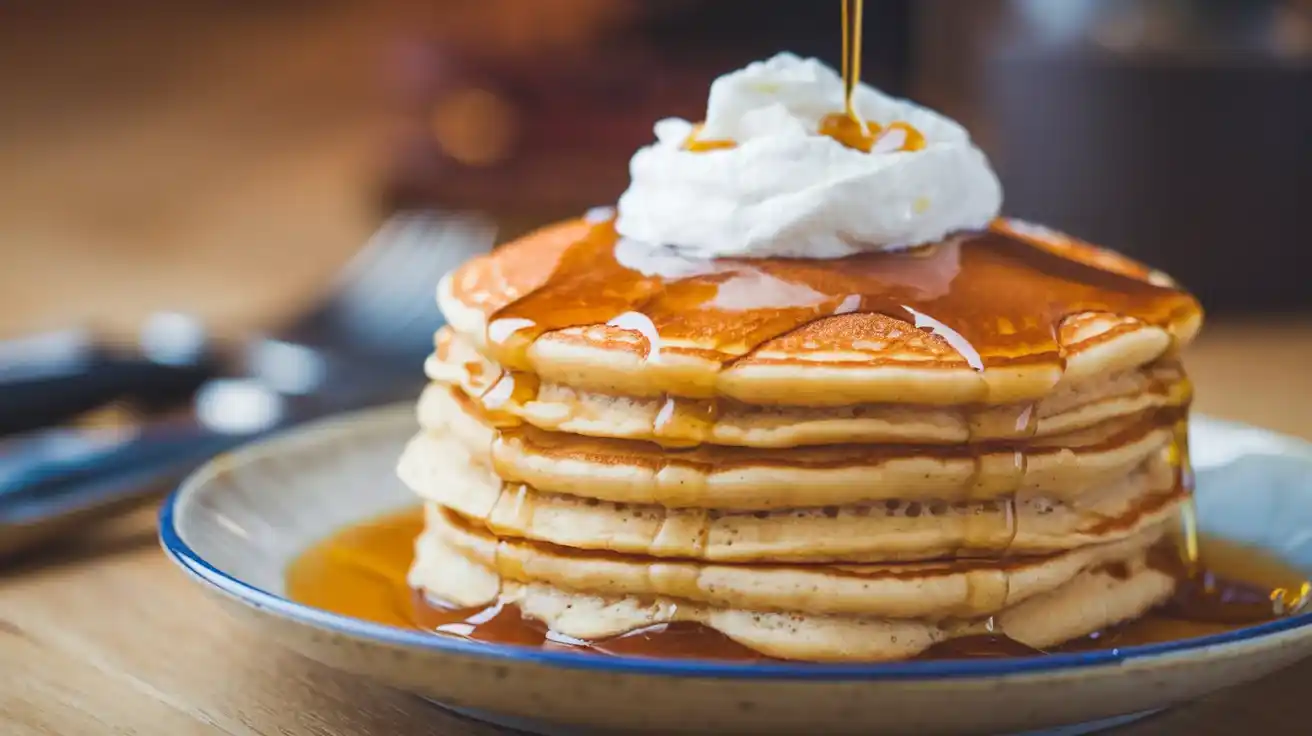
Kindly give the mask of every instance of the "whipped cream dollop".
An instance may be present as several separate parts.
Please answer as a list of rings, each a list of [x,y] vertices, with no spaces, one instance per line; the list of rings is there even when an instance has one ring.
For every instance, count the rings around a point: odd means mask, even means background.
[[[701,258],[750,257],[838,258],[865,251],[895,249],[939,240],[953,231],[985,227],[1000,211],[1002,188],[987,159],[962,126],[940,114],[861,84],[854,95],[854,109],[861,118],[887,128],[896,121],[910,125],[924,136],[924,148],[905,150],[876,141],[871,153],[852,148],[818,131],[825,116],[844,111],[844,84],[839,74],[819,61],[784,53],[721,77],[711,85],[705,122],[699,126],[681,119],[663,119],[655,125],[656,142],[638,151],[631,161],[631,184],[619,200],[616,226],[620,235],[654,247],[673,247],[684,255]],[[689,150],[686,145],[692,140],[716,142],[710,150]]]

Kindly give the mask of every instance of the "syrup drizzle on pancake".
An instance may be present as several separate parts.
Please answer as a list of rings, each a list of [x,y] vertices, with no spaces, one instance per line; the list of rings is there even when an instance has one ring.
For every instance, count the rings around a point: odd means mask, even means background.
[[[867,253],[835,261],[776,259],[697,261],[666,250],[651,250],[618,237],[612,220],[593,216],[567,227],[570,240],[540,283],[488,315],[483,349],[505,369],[479,398],[493,425],[505,430],[522,423],[512,411],[497,411],[511,402],[533,402],[539,387],[529,355],[533,342],[546,333],[567,328],[608,324],[638,333],[646,344],[646,368],[666,395],[650,435],[665,447],[693,447],[707,440],[721,412],[716,387],[717,373],[767,342],[821,319],[860,312],[884,314],[942,338],[979,377],[973,401],[983,406],[1001,403],[990,387],[989,369],[1041,371],[1050,390],[1062,378],[1066,361],[1058,336],[1064,318],[1082,312],[1112,313],[1167,329],[1197,317],[1200,307],[1189,293],[1151,281],[1149,268],[1074,241],[1004,222],[988,232],[964,233],[940,243],[894,252]],[[992,421],[1009,424],[1014,439],[1032,438],[1037,426],[1034,397],[1012,402],[1012,416]],[[1027,454],[1018,448],[1013,454],[1013,479],[1025,476]],[[998,429],[972,426],[972,430],[998,433]]]
[[[706,441],[719,415],[717,375],[767,342],[820,320],[853,313],[885,314],[942,339],[977,376],[976,385],[962,403],[983,406],[1010,404],[1010,416],[990,412],[986,426],[971,425],[982,436],[1008,435],[1021,439],[1033,436],[1037,423],[1033,396],[997,395],[989,370],[1026,371],[1041,378],[1046,394],[1062,377],[1066,362],[1057,334],[1065,318],[1076,313],[1101,311],[1168,329],[1197,318],[1201,310],[1192,296],[1178,289],[1150,281],[1152,272],[1140,264],[1028,226],[1002,221],[990,232],[964,233],[941,243],[895,252],[861,254],[833,262],[781,259],[694,261],[663,250],[652,251],[618,237],[611,221],[581,220],[554,236],[571,239],[540,283],[488,315],[483,349],[505,369],[481,398],[488,408],[533,400],[538,389],[530,357],[530,346],[543,334],[572,327],[607,325],[631,331],[646,344],[644,372],[666,397],[651,434],[664,446],[690,446]]]
[[[672,396],[715,399],[715,373],[765,343],[820,319],[857,312],[885,314],[945,339],[967,364],[981,373],[976,401],[1001,404],[990,394],[985,374],[990,367],[1049,366],[1052,384],[1058,381],[1065,363],[1057,333],[1064,318],[1080,312],[1107,312],[1165,328],[1197,316],[1198,302],[1180,289],[1148,282],[1148,268],[1118,257],[1112,271],[1103,266],[1111,255],[1073,244],[1019,237],[1011,225],[1001,224],[992,231],[962,234],[943,242],[895,252],[867,253],[832,261],[774,259],[694,261],[663,250],[652,251],[618,237],[611,222],[579,221],[558,237],[572,238],[537,287],[493,311],[487,323],[485,347],[492,358],[513,371],[533,372],[528,350],[540,335],[565,328],[613,323],[639,333],[648,342],[647,357],[655,381]],[[698,361],[666,361],[673,346],[692,346]]]

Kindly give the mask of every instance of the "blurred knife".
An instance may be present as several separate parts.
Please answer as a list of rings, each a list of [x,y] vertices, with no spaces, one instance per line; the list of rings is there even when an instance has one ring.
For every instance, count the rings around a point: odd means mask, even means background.
[[[108,346],[84,329],[68,329],[0,341],[0,436],[56,425],[117,401],[152,411],[183,404],[202,383],[220,370],[219,359],[198,321],[180,313],[157,313],[144,323],[136,345]]]

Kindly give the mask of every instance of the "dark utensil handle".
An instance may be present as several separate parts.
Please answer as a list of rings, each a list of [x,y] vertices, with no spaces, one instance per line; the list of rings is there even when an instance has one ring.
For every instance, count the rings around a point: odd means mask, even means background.
[[[9,435],[57,425],[85,413],[116,401],[130,401],[148,410],[163,409],[187,400],[203,382],[214,375],[215,367],[208,363],[173,366],[143,360],[103,359],[89,364],[82,370],[64,375],[38,376],[28,379],[0,383],[0,435]]]
[[[6,496],[0,496],[0,565],[14,557],[85,530],[86,526],[148,503],[168,491],[217,449],[211,444],[172,457],[152,455],[149,461],[134,465],[122,464],[117,457],[103,457],[85,467],[86,473],[76,473],[59,480],[23,487]],[[98,468],[113,471],[99,473]]]
[[[17,467],[12,467],[0,485],[0,525],[22,525],[115,503],[135,494],[151,493],[161,485],[173,483],[208,459],[248,440],[250,436],[214,434],[197,428],[173,433],[164,437],[145,435],[112,449],[92,450],[81,456],[33,458]]]

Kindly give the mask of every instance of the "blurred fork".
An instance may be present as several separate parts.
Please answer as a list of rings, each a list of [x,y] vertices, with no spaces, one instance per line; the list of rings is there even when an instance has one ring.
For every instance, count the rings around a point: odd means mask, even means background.
[[[50,429],[0,444],[0,556],[23,550],[93,520],[153,498],[209,457],[268,433],[323,415],[413,396],[423,383],[422,360],[432,349],[433,332],[442,324],[433,296],[438,279],[461,261],[491,248],[494,232],[491,226],[477,217],[427,211],[399,213],[388,220],[341,272],[325,301],[282,331],[250,340],[241,351],[231,375],[210,380],[196,393],[189,416],[130,431],[107,442],[104,434]]]
[[[362,354],[411,357],[418,351],[422,356],[431,350],[433,332],[441,324],[434,300],[438,278],[467,258],[490,247],[494,234],[493,228],[479,217],[413,210],[390,217],[338,276],[332,289],[332,297],[292,326],[282,337],[299,344],[330,346]]]

